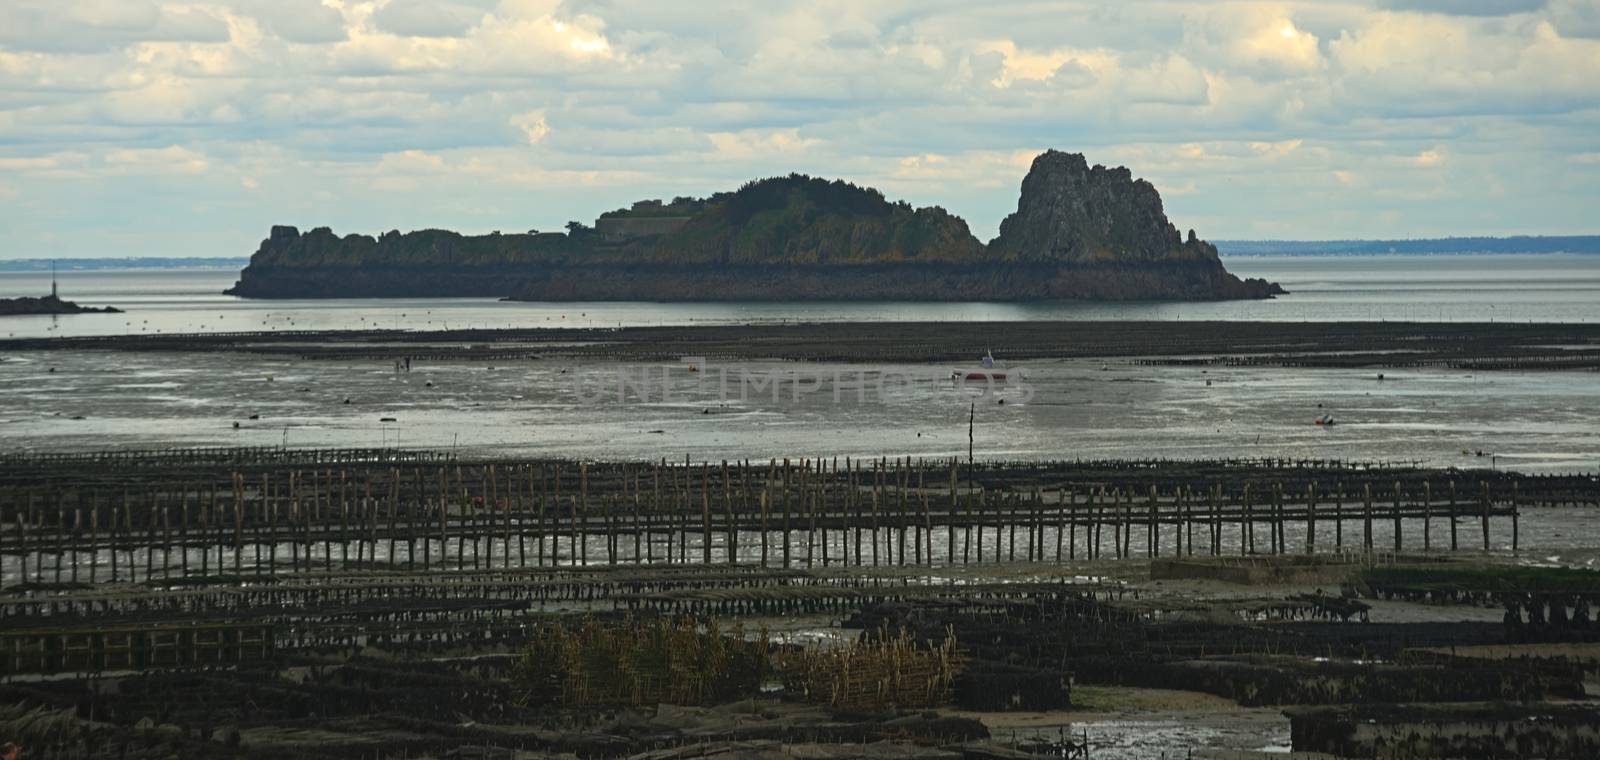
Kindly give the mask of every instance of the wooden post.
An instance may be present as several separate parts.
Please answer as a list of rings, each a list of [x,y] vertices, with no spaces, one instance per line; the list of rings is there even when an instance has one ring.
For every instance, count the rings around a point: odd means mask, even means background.
[[[1307,484],[1306,500],[1307,508],[1307,523],[1305,549],[1305,554],[1310,555],[1315,553],[1316,522],[1316,508],[1317,504],[1316,493],[1316,485],[1313,480]]]
[[[1424,486],[1423,509],[1423,523],[1424,551],[1427,552],[1431,550],[1431,504],[1432,498],[1431,481],[1424,480]]]
[[[958,461],[952,457],[950,468],[949,491],[949,503],[947,515],[947,565],[953,565],[956,540],[956,522],[958,510],[958,494],[957,490],[958,470]]]
[[[1481,496],[1480,498],[1482,519],[1481,519],[1483,552],[1491,551],[1490,532],[1490,521],[1491,499],[1488,481],[1480,481]]]
[[[1211,528],[1211,556],[1220,556],[1222,551],[1223,516],[1222,511],[1222,486],[1220,482],[1213,484],[1208,491],[1208,497]]]
[[[1098,491],[1098,498],[1095,490],[1091,489],[1088,495],[1089,499],[1086,512],[1087,516],[1090,521],[1086,528],[1086,541],[1090,541],[1087,553],[1089,559],[1098,559],[1102,552],[1102,530],[1104,522],[1104,504],[1106,493],[1103,485]]]
[[[163,532],[163,546],[162,579],[167,580],[172,576],[170,571],[172,547],[172,535],[170,519],[170,505],[163,504],[160,509],[161,520]]]
[[[1183,485],[1176,491],[1181,515],[1182,531],[1186,550],[1185,555],[1190,557],[1194,556],[1194,536],[1193,494],[1189,485]]]
[[[366,545],[369,563],[376,565],[378,540],[377,539],[378,513],[377,503],[372,494],[372,474],[369,470],[363,484],[364,496],[363,515],[367,522],[366,531]]]
[[[89,573],[89,581],[92,586],[97,583],[98,553],[99,513],[98,504],[92,502],[89,522],[91,551]]]
[[[1126,513],[1127,509],[1122,500],[1122,490],[1119,486],[1113,493],[1113,510],[1114,528],[1115,556],[1119,559],[1124,559],[1127,555],[1128,540],[1125,535],[1131,529]]]
[[[439,484],[438,508],[440,552],[440,564],[442,568],[448,569],[449,564],[450,526],[450,506],[452,501],[451,494],[449,466],[442,466],[438,468]]]
[[[546,478],[546,467],[541,463],[538,473],[538,491],[536,505],[536,530],[535,565],[541,567],[555,564],[554,559],[559,534],[551,528],[559,511],[559,504],[553,504],[547,524],[547,508],[546,487],[554,478]],[[656,502],[659,506],[659,469],[657,469],[655,487]],[[547,535],[549,539],[549,552],[547,553]],[[559,488],[558,482],[554,487]]]
[[[861,566],[863,555],[861,544],[862,540],[862,526],[860,516],[860,495],[855,460],[847,456],[847,504],[846,508],[847,532],[849,521],[853,518],[856,525],[853,535],[852,555],[857,566]]]
[[[906,466],[897,467],[896,479],[897,513],[898,533],[896,555],[896,564],[902,566],[906,564],[906,547],[908,522],[906,518],[907,504],[906,493],[908,488],[909,472],[909,461]]]
[[[267,512],[267,576],[276,576],[276,553],[278,512],[277,505],[273,497],[272,491],[268,476],[264,473],[262,477],[262,485],[263,507]],[[258,562],[261,543],[257,541]]]
[[[180,575],[184,577],[189,577],[188,548],[189,544],[188,535],[188,529],[190,509],[190,503],[188,497],[188,489],[186,485],[181,494],[181,511],[179,531]]]
[[[1401,487],[1399,481],[1394,481],[1393,503],[1394,511],[1394,550],[1397,554],[1403,550],[1402,521],[1401,498]]]
[[[816,461],[816,486],[812,486],[812,463],[808,460],[802,459],[802,491],[804,498],[807,518],[806,565],[808,569],[814,567],[816,544],[819,537],[817,516],[820,487],[824,480],[825,461],[820,458]],[[821,535],[824,540],[823,551],[826,552],[825,532]]]
[[[71,553],[69,564],[70,568],[70,581],[74,584],[78,583],[79,548],[83,521],[82,512],[81,506],[74,511],[72,534],[68,543]],[[81,491],[79,497],[80,505],[82,502]]]
[[[573,515],[575,552],[578,556],[581,565],[587,566],[587,538],[589,514],[588,503],[588,494],[587,463],[580,463],[580,492],[577,510]],[[708,526],[706,547],[707,557],[707,562],[709,565],[709,524]]]
[[[729,565],[736,565],[738,560],[737,553],[738,533],[733,511],[731,497],[731,482],[728,462],[724,459],[722,463],[722,474],[723,488],[722,499],[726,524],[726,560]]]
[[[1149,487],[1148,502],[1147,553],[1147,557],[1160,557],[1160,534],[1158,520],[1158,507],[1157,503],[1158,495],[1156,486],[1152,483]]]
[[[1058,489],[1058,500],[1055,523],[1056,527],[1055,536],[1055,562],[1060,563],[1063,558],[1063,534],[1065,527],[1064,523],[1068,520],[1067,513],[1068,489],[1064,487]]]
[[[1343,538],[1343,516],[1342,503],[1344,499],[1344,491],[1342,481],[1336,482],[1335,523],[1336,552],[1342,552]]]
[[[880,525],[879,505],[881,480],[883,475],[881,467],[873,462],[873,471],[874,482],[871,494],[872,563],[874,567],[880,565],[879,547]]]
[[[822,566],[826,567],[831,563],[830,554],[831,550],[828,526],[828,522],[831,517],[831,508],[830,485],[837,479],[839,470],[838,460],[836,456],[830,461],[818,458],[818,484],[815,509],[823,514],[818,528]]]
[[[775,460],[770,460],[768,474],[760,493],[759,514],[760,536],[760,563],[762,567],[768,566],[769,558],[769,501],[771,494],[773,479],[775,475]]]
[[[1520,517],[1519,498],[1519,482],[1514,480],[1512,483],[1511,510],[1513,529],[1512,549],[1514,554],[1519,551],[1519,521]]]
[[[28,553],[29,524],[31,520],[20,511],[16,516],[18,525],[19,557],[20,561],[19,565],[19,583],[25,584],[29,583],[29,578],[27,561]],[[113,548],[113,578],[115,578],[116,559],[115,548]],[[30,491],[30,501],[32,496]],[[32,512],[31,507],[28,512]]]
[[[1451,550],[1454,551],[1458,550],[1458,499],[1456,483],[1452,478],[1449,485],[1450,496],[1449,497],[1450,531]]]
[[[1247,482],[1244,487],[1243,494],[1241,516],[1241,554],[1255,554],[1254,532],[1253,503],[1251,496],[1251,484]]]
[[[243,476],[235,472],[234,477],[235,496],[233,513],[234,519],[234,573],[236,577],[242,575],[242,549],[243,505]],[[126,491],[124,497],[124,509],[126,509]],[[113,521],[115,525],[115,514]]]
[[[1273,494],[1273,521],[1270,527],[1273,533],[1274,554],[1286,554],[1287,550],[1284,532],[1284,518],[1283,489],[1282,482],[1274,483]]]
[[[790,460],[785,458],[783,462],[782,497],[782,548],[783,566],[786,570],[791,567],[791,497],[790,491],[792,471]]]
[[[1364,534],[1364,550],[1370,553],[1374,548],[1373,542],[1372,513],[1372,500],[1371,483],[1366,481],[1363,485]]]
[[[692,464],[690,457],[686,455],[681,479],[674,478],[677,495],[675,502],[675,511],[677,519],[676,533],[678,544],[678,561],[683,564],[688,564],[688,554],[687,537],[690,532],[691,523],[690,502],[692,487]]]
[[[924,486],[924,479],[923,462],[919,459],[918,476],[918,489],[921,506],[923,522],[922,540],[926,542],[925,546],[927,561],[930,566],[934,563],[933,544],[933,528],[930,511],[929,496]],[[921,563],[922,554],[920,552],[916,562]]]

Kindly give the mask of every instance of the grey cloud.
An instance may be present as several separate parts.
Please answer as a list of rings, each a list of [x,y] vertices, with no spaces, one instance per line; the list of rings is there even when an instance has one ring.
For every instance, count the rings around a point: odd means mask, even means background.
[[[1600,38],[1600,0],[1554,0],[1551,5],[1551,17],[1552,23],[1559,33],[1566,37]]]
[[[1077,89],[1090,86],[1098,80],[1093,72],[1078,61],[1070,60],[1057,67],[1047,79],[1047,83],[1054,87],[1065,89]]]
[[[135,0],[83,9],[52,0],[7,0],[0,4],[0,46],[16,50],[70,53],[92,53],[118,49],[141,42],[226,42],[229,38],[227,26],[222,20],[201,10],[163,8],[151,0]]]
[[[1548,0],[1382,0],[1380,5],[1389,9],[1470,16],[1500,16],[1538,11],[1547,6]]]
[[[435,2],[431,0],[392,0],[373,15],[373,22],[377,28],[400,36],[433,37],[459,37],[464,35],[495,7],[494,0],[481,0],[477,2]]]
[[[255,18],[273,35],[288,42],[310,44],[337,42],[349,38],[343,17],[337,10],[324,5],[318,0],[235,0],[236,6],[243,12]]]

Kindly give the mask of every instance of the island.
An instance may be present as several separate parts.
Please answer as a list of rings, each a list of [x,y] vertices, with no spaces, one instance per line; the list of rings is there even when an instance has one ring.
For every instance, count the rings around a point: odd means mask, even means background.
[[[1157,188],[1121,167],[1090,166],[1084,156],[1051,150],[1037,156],[1023,181],[1016,211],[1002,222],[998,237],[985,245],[972,234],[964,220],[937,206],[917,208],[870,188],[798,174],[752,181],[735,190],[705,197],[641,201],[600,215],[593,226],[570,222],[565,232],[466,235],[439,229],[338,236],[325,226],[302,233],[292,226],[274,226],[228,294],[256,298],[485,296],[528,301],[662,301],[901,300],[914,301],[1207,300],[1268,298],[1284,292],[1278,285],[1257,279],[1241,279],[1225,271],[1215,248],[1189,231],[1186,238],[1167,220]]]
[[[119,309],[108,307],[97,308],[81,306],[73,302],[60,299],[54,294],[38,297],[0,298],[0,316],[47,315],[57,315],[95,313],[123,313]]]

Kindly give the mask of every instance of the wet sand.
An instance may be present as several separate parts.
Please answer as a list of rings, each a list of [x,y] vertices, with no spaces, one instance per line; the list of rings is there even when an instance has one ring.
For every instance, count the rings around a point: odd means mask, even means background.
[[[1158,363],[1350,368],[1429,367],[1493,370],[1523,369],[1590,370],[1600,368],[1600,324],[1554,324],[1374,322],[1151,322],[1127,321],[916,322],[905,321],[588,328],[461,330],[283,330],[243,333],[148,334],[0,340],[0,351],[80,349],[206,352],[231,351],[324,358],[394,358],[405,354],[454,359],[552,358],[671,361],[688,355],[724,359],[823,362],[972,362],[986,350],[1013,361],[1071,358],[1135,358]]]
[[[495,362],[415,361],[411,372],[395,372],[392,360],[313,360],[239,353],[162,353],[77,351],[17,352],[0,359],[0,433],[12,450],[204,446],[401,446],[486,454],[551,455],[614,459],[734,459],[824,455],[966,457],[968,417],[973,416],[972,454],[980,459],[1285,457],[1414,462],[1433,466],[1494,467],[1534,472],[1594,472],[1600,465],[1600,435],[1590,411],[1600,407],[1600,381],[1586,372],[1472,372],[1442,369],[1389,370],[1381,382],[1370,370],[1147,366],[1124,360],[1067,359],[1013,362],[1004,383],[951,382],[950,369],[977,364],[859,364],[715,360],[693,373],[679,361],[548,360]],[[1332,428],[1312,424],[1325,413],[1336,418]]]

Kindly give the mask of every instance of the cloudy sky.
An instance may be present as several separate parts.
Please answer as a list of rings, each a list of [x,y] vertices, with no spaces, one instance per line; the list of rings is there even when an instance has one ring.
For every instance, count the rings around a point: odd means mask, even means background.
[[[1174,222],[1210,238],[1330,238],[1600,232],[1600,0],[1395,0],[1291,2],[859,0],[663,2],[659,0],[0,0],[0,256],[246,255],[276,222],[366,232],[439,226],[470,231],[550,229],[638,199],[728,190],[747,178],[799,171],[875,185],[894,198],[949,207],[986,240],[1011,207],[1030,158],[1045,147],[1084,152],[1092,163],[1125,164],[1160,187]]]

